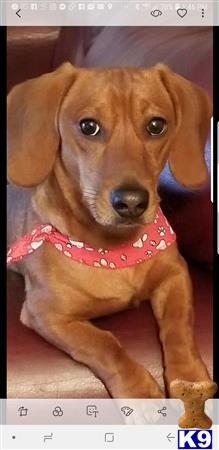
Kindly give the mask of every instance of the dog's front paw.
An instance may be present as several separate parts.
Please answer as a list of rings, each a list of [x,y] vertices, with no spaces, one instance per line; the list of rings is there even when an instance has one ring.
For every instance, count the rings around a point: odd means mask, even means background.
[[[198,359],[189,364],[169,364],[165,371],[165,380],[168,392],[169,392],[171,398],[172,396],[170,387],[173,380],[179,379],[192,382],[207,381],[212,381],[205,366],[200,359]]]
[[[125,398],[129,399],[136,398],[164,398],[164,394],[160,387],[156,381],[150,373],[143,367],[139,365],[135,365],[132,371],[126,374],[126,378],[119,373],[114,377],[114,383],[111,379],[111,393],[114,398]]]

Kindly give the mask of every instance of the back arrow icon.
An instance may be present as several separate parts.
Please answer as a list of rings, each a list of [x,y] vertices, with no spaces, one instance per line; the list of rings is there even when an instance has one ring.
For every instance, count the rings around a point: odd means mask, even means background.
[[[166,437],[167,437],[167,438],[170,443],[172,438],[173,440],[175,437],[173,434],[172,436],[170,432]]]
[[[20,19],[21,17],[19,14],[19,13],[21,10],[20,8],[16,13],[16,14]]]

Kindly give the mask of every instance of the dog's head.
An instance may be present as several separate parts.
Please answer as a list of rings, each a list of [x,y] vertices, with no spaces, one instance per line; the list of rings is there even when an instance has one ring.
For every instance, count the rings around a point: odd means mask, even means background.
[[[10,182],[25,187],[36,186],[44,182],[59,163],[69,181],[79,186],[79,194],[83,203],[96,222],[104,226],[143,224],[152,221],[158,205],[157,184],[159,175],[167,160],[175,179],[184,186],[195,187],[206,182],[208,174],[204,159],[204,148],[208,133],[211,114],[211,103],[206,93],[200,88],[173,72],[163,64],[159,64],[149,69],[120,68],[108,69],[89,69],[75,68],[69,63],[65,63],[55,71],[16,86],[9,95],[8,104],[8,174]]]

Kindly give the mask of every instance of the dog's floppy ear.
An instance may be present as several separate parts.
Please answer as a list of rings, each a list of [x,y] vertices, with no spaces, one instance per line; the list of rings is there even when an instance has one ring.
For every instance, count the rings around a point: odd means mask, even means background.
[[[198,187],[207,181],[208,177],[208,173],[204,157],[204,150],[209,130],[212,111],[212,105],[210,99],[203,89],[175,73],[163,64],[157,64],[156,68],[159,72],[162,81],[171,98],[174,107],[177,124],[177,128],[175,138],[172,142],[169,155],[169,166],[176,180],[181,184],[187,187]]]
[[[76,69],[69,63],[64,63],[55,71],[27,81],[13,88],[8,97],[8,129],[7,133],[8,139],[7,145],[8,149],[8,179],[13,183],[20,186],[27,187],[38,185],[47,177],[51,170],[55,161],[57,151],[59,147],[60,139],[58,128],[58,114],[62,100],[73,81]]]

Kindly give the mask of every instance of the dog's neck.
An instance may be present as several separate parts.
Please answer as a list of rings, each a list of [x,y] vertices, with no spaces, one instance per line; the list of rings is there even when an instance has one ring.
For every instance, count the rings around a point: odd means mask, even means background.
[[[49,223],[61,232],[70,236],[75,239],[83,241],[85,238],[90,245],[104,247],[108,245],[118,245],[135,238],[139,233],[140,227],[108,227],[102,226],[95,221],[83,203],[79,192],[77,183],[69,179],[61,165],[57,164],[55,169],[41,186],[37,187],[33,195],[32,202],[34,211],[37,216],[38,223]]]

